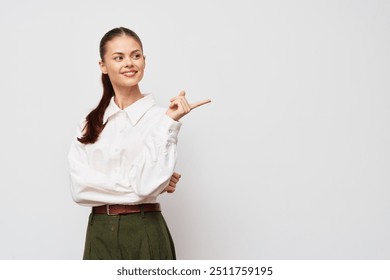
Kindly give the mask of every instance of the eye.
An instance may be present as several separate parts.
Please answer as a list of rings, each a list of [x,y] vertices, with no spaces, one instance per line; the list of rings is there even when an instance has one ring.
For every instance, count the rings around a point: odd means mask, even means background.
[[[122,61],[123,57],[121,56],[118,56],[114,57],[114,60],[118,62],[121,61]]]
[[[139,53],[137,53],[133,55],[133,59],[139,59],[143,56]]]

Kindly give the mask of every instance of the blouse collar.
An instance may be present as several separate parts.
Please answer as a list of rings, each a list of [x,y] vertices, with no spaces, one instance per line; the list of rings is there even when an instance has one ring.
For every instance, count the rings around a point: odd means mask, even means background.
[[[114,97],[112,97],[108,106],[106,109],[103,119],[103,123],[105,124],[111,116],[112,116],[122,111],[126,113],[127,113],[128,116],[133,126],[135,126],[142,117],[150,108],[156,104],[154,97],[150,94],[143,94],[143,97],[124,109],[123,110],[118,107],[114,100]]]

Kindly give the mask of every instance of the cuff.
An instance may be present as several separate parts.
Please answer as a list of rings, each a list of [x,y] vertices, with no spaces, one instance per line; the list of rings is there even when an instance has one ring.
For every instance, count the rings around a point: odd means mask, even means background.
[[[160,133],[167,135],[168,135],[169,140],[175,143],[177,142],[177,137],[181,127],[182,123],[174,120],[168,116],[164,114],[164,115],[161,121],[158,129]]]

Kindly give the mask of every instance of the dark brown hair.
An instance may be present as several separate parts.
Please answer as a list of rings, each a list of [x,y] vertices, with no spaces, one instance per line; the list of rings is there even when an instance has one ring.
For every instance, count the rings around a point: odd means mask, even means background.
[[[103,119],[105,111],[109,104],[111,99],[115,95],[114,90],[108,74],[102,74],[101,78],[103,87],[103,92],[102,97],[97,107],[94,109],[87,115],[85,127],[83,129],[83,134],[81,138],[77,140],[84,144],[92,144],[96,142],[100,134],[103,130],[105,126],[105,123],[103,123]],[[117,37],[124,36],[128,36],[133,38],[141,45],[141,50],[143,49],[141,40],[135,32],[129,29],[122,27],[118,27],[120,28],[115,28],[107,32],[101,39],[99,48],[100,56],[101,60],[104,61],[104,56],[106,52],[106,44],[111,40]]]

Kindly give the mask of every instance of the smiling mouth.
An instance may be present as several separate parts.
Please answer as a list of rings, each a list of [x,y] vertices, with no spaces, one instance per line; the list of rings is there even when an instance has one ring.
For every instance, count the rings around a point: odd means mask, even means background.
[[[127,77],[132,77],[136,75],[138,71],[126,71],[128,72],[123,72],[122,74]]]

